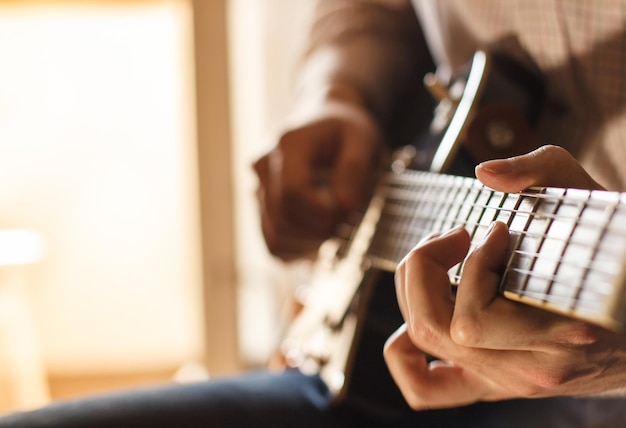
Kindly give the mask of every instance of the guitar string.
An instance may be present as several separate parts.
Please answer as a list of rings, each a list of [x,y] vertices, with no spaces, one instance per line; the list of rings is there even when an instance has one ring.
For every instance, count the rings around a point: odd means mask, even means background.
[[[432,201],[430,194],[436,191],[440,194],[449,195],[451,190],[455,190],[459,193],[466,192],[466,200],[472,192],[476,194],[477,201],[481,196],[491,199],[495,196],[500,198],[502,204],[511,198],[524,198],[529,200],[544,199],[553,204],[560,202],[573,207],[580,207],[583,203],[583,208],[588,209],[605,210],[611,207],[615,208],[614,214],[623,210],[622,201],[589,199],[587,193],[587,199],[573,198],[568,195],[545,194],[533,192],[524,192],[517,194],[509,194],[492,190],[483,186],[473,179],[464,177],[445,176],[447,181],[457,185],[444,184],[439,180],[432,179],[432,176],[441,177],[432,173],[428,184],[430,193],[424,191],[425,186],[416,186],[409,180],[387,180],[386,186],[395,197],[388,197],[388,202],[385,208],[383,222],[389,215],[389,201],[395,200],[401,204],[396,203],[396,209],[403,209],[407,214],[397,213],[391,214],[401,219],[408,218],[413,223],[419,220],[436,224],[464,225],[466,227],[473,227],[475,231],[482,227],[487,228],[486,224],[469,221],[470,215],[478,209],[481,217],[486,211],[497,211],[498,215],[506,214],[513,215],[523,214],[535,218],[540,217],[546,221],[558,220],[562,222],[570,220],[572,228],[580,230],[583,226],[599,227],[597,222],[585,222],[578,216],[568,217],[557,211],[553,214],[542,211],[537,212],[517,209],[507,209],[502,206],[494,207],[488,205],[474,204],[469,207],[467,220],[461,221],[457,218],[450,218],[438,216],[421,216],[417,218],[409,215],[416,210],[406,206],[405,201],[396,195],[400,194],[419,195],[416,206],[423,205],[427,202]],[[436,205],[445,208],[448,212],[458,207],[459,211],[464,202],[442,200],[440,196],[436,199]],[[537,296],[543,296],[543,300],[549,299],[561,301],[561,299],[571,297],[571,295],[560,295],[541,293],[530,290],[522,290]],[[597,258],[588,261],[582,269],[592,270],[596,274],[614,275],[614,272],[604,272],[591,266],[602,262]],[[554,236],[523,230],[516,232],[522,235],[539,239],[555,239]],[[426,234],[426,228],[416,229],[413,224],[409,232],[416,240]],[[541,257],[545,261],[545,255],[521,250],[514,250],[517,255],[528,257]],[[550,278],[543,278],[551,281],[557,285],[562,281],[557,274]],[[404,181],[409,183],[412,187],[399,189],[392,181],[396,181],[402,186]],[[349,238],[354,228],[352,224],[347,229],[350,233],[344,235],[344,239]],[[531,276],[538,274],[528,271],[520,272],[520,268],[516,271]],[[570,240],[570,244],[584,245],[588,243],[580,243]],[[564,259],[553,260],[565,266]],[[390,177],[397,179],[399,174],[391,174]],[[414,198],[407,198],[409,202],[415,203]],[[616,231],[622,236],[624,231],[620,229]],[[435,212],[435,206],[431,206],[430,212]],[[580,262],[576,262],[576,267],[580,268]],[[407,231],[400,234],[406,237]],[[476,245],[474,240],[471,245]],[[464,184],[459,187],[458,183]],[[552,189],[557,191],[561,189]]]
[[[594,281],[594,287],[586,290],[586,299],[589,293],[604,297],[611,294],[608,292],[604,292],[612,283],[606,281],[600,282],[600,277],[614,277],[619,271],[610,272],[595,268],[594,265],[598,263],[597,260],[588,260],[586,264],[582,265],[580,261],[576,262],[567,262],[552,259],[552,261],[560,261],[561,270],[574,267],[581,273],[585,273],[586,278],[590,271],[593,275]],[[562,294],[558,292],[544,293],[543,296],[565,297],[569,297],[576,292],[576,288],[571,286],[571,277],[563,274],[549,275],[535,271],[523,270],[519,268],[513,268],[512,271],[528,276],[532,280],[540,279],[546,283],[551,283],[558,290],[565,291],[561,285],[571,292]],[[536,257],[540,254],[519,250],[514,250],[515,255],[527,257],[529,253]],[[390,268],[395,268],[398,264],[385,259],[379,259],[379,264],[387,262],[386,265]],[[515,287],[505,287],[506,291],[519,292],[526,290],[517,286]],[[450,275],[452,281],[457,283],[460,279],[460,275]],[[541,258],[545,261],[547,258]],[[513,283],[510,280],[508,284]],[[374,255],[374,259],[378,258]],[[520,261],[517,257],[516,261]]]
[[[549,213],[544,210],[540,211],[534,211],[514,210],[503,207],[493,207],[489,205],[477,204],[473,204],[470,208],[470,212],[477,209],[482,213],[489,211],[495,211],[499,214],[521,214],[550,221],[557,220],[562,221],[573,221],[572,228],[604,226],[596,221],[589,221],[589,215],[582,217],[578,216],[579,209],[576,216],[563,216],[562,209],[555,213]],[[383,213],[410,219],[412,225],[418,220],[422,220],[435,223],[440,222],[450,222],[449,218],[437,216],[433,217],[425,216],[417,216],[411,215],[414,211],[411,207],[407,206],[405,200],[395,197],[387,196],[387,205]],[[586,210],[599,208],[603,210],[614,207],[616,203],[606,203],[602,204],[597,207],[592,206],[592,200],[580,200],[568,198],[565,196],[558,198],[548,195],[529,193],[522,193],[518,196],[531,200],[548,198],[552,203],[561,202],[565,202],[562,206],[579,207],[582,203]],[[435,204],[430,204],[431,208],[430,212],[434,212],[434,207],[438,205],[451,207],[464,205],[463,202],[454,202],[447,203],[439,198]],[[505,200],[508,196],[517,197],[517,194],[508,194],[500,193],[500,199]],[[491,197],[497,193],[490,190],[486,190],[487,197]],[[612,231],[622,234],[626,237],[626,231],[621,229]],[[618,204],[617,209],[623,211],[623,204]],[[427,200],[421,199],[422,202],[432,202],[432,200]],[[405,210],[408,215],[403,215]]]
[[[619,271],[619,264],[614,254],[608,254],[613,257],[604,257],[607,253],[602,251],[592,260],[588,258],[582,262],[580,257],[573,260],[570,256],[564,257],[554,257],[554,253],[547,255],[543,252],[530,251],[517,248],[513,252],[517,259],[524,257],[528,259],[536,259],[540,257],[543,262],[550,262],[557,263],[561,266],[561,270],[573,267],[592,273],[597,277],[598,275],[611,276],[617,275]],[[540,239],[550,238],[563,244],[567,243],[567,240],[553,238],[549,234],[526,231],[519,232],[519,235]],[[482,228],[487,228],[487,226],[479,223],[461,222],[457,224],[467,227]],[[530,272],[529,277],[537,277],[540,275],[535,272]],[[394,233],[387,229],[385,231],[386,237]],[[410,249],[404,249],[397,252],[405,254]],[[471,242],[473,248],[479,239],[476,239]],[[559,276],[553,276],[548,279],[555,280]],[[607,269],[607,266],[613,266],[613,269]],[[538,245],[538,241],[532,243]],[[578,245],[584,245],[582,242]]]
[[[399,245],[395,246],[399,248],[399,252],[406,253],[418,243],[423,237],[432,232],[432,230],[418,225],[414,225],[409,234],[405,231],[396,233],[395,228],[399,227],[397,222],[393,219],[383,218],[380,225],[381,234],[384,232],[385,239],[388,240],[397,234],[405,237],[404,241]],[[584,241],[575,234],[576,238],[567,239],[548,233],[543,233],[533,230],[523,230],[519,231],[513,230],[513,232],[524,237],[534,239],[538,242],[541,240],[549,240],[555,243],[584,247],[589,243]],[[477,231],[482,228],[486,230],[490,225],[477,222],[448,219],[452,224],[451,228],[462,225],[467,228],[472,228]],[[515,214],[524,214],[536,217],[537,213],[521,210],[500,210],[503,212]],[[446,222],[446,220],[430,216],[421,218],[426,222],[430,221],[439,222]],[[475,245],[480,239],[474,239],[471,243]],[[535,256],[542,255],[538,251]],[[620,237],[626,238],[626,234]],[[572,228],[577,226],[573,223]],[[599,230],[593,232],[599,233]],[[610,229],[614,232],[616,230]]]
[[[424,187],[424,183],[428,182],[427,185],[435,185],[440,188],[449,190],[453,188],[465,187],[466,188],[475,188],[491,192],[507,194],[507,193],[494,190],[487,187],[474,178],[433,173],[422,171],[416,171],[408,170],[401,173],[387,173],[381,183],[381,187],[386,185],[401,187],[406,189],[417,188],[420,186]],[[532,196],[533,197],[555,199],[555,194],[549,194],[532,191],[523,191],[518,193],[510,193],[510,195]],[[580,190],[583,193],[615,193],[615,192]],[[587,201],[591,203],[597,202],[602,203],[607,201],[600,199],[591,199]],[[548,189],[565,191],[567,189],[555,188],[546,188]],[[621,201],[612,201],[616,203]],[[415,181],[421,180],[420,183]]]
[[[600,225],[596,222],[590,222],[586,223],[582,221],[580,216],[564,216],[560,209],[553,213],[548,213],[544,211],[531,211],[515,209],[507,209],[500,206],[496,208],[489,205],[474,204],[469,208],[467,220],[451,219],[439,216],[423,216],[417,217],[404,215],[402,211],[407,211],[412,212],[413,210],[405,204],[400,204],[395,203],[395,212],[390,215],[400,218],[404,217],[411,219],[411,223],[421,220],[425,223],[429,222],[444,224],[451,221],[453,225],[458,224],[467,227],[473,227],[475,232],[482,227],[486,228],[488,225],[468,221],[473,210],[479,209],[478,217],[481,217],[487,210],[494,211],[499,215],[503,213],[511,215],[523,214],[533,218],[541,217],[544,221],[549,221],[557,220],[561,222],[567,221],[572,222],[570,232],[567,236],[572,235],[583,226],[606,227],[608,224]],[[545,194],[524,192],[520,195],[515,194],[510,196],[519,198],[522,197],[532,200],[545,199],[554,204],[558,202],[564,202],[577,209],[578,215],[585,209],[599,208],[603,211],[611,206],[619,210],[622,207],[615,201],[601,201],[595,205],[594,200],[568,197],[564,194],[557,196],[553,194]],[[467,186],[468,196],[473,187],[478,191],[477,200],[484,192],[487,199],[491,199],[494,195],[499,195],[501,202],[504,202],[509,196],[509,194],[493,191],[480,186],[475,185],[475,182],[467,182],[472,186]],[[549,234],[545,234],[523,230],[516,232],[522,235],[543,240],[548,239],[559,239]],[[536,296],[542,295],[544,301],[547,296],[547,298],[560,301],[564,298],[571,298],[571,293],[567,295],[555,295],[555,293],[540,293],[532,291]],[[597,256],[594,260],[589,260],[587,264],[583,269],[594,271],[595,274],[602,273],[615,276],[616,272],[603,272],[598,269],[594,269],[592,263],[599,263]],[[534,253],[526,251],[516,250],[514,254],[537,258],[542,255],[542,260],[546,261],[544,255],[538,252]],[[549,281],[550,286],[558,285],[563,280],[557,275],[544,276],[544,280]],[[436,205],[447,206],[447,211],[450,211],[453,206],[463,204],[454,202],[447,203],[439,197],[436,200]],[[413,224],[409,234],[413,237],[422,237],[426,232],[425,228],[420,228],[422,233],[418,233]],[[535,272],[525,270],[515,269],[516,272],[521,273],[532,278],[540,276]],[[423,188],[420,188],[420,199],[417,205],[427,202],[423,196],[425,192],[427,197],[431,194]],[[398,188],[393,188],[394,193],[394,197],[387,199],[394,200],[404,203],[403,199],[396,197]],[[531,291],[517,287],[517,289],[508,289],[507,291]],[[552,259],[562,265],[566,265],[562,257],[557,260]],[[449,192],[449,186],[440,186],[438,187]],[[577,296],[576,288],[570,287],[572,292]],[[572,245],[577,243],[570,240],[566,241]],[[433,191],[432,184],[428,184],[431,188],[426,190]],[[580,262],[576,262],[576,266],[580,269]],[[404,193],[411,193],[411,191],[404,189]],[[388,205],[384,211],[389,214]],[[435,211],[434,206],[432,205],[430,211]],[[597,282],[595,289],[593,292],[597,292]],[[407,235],[407,232],[403,232],[402,235]],[[389,234],[389,228],[385,231]],[[566,242],[562,237],[561,241]],[[621,229],[617,232],[623,232]],[[584,243],[578,243],[580,246]],[[475,244],[474,240],[471,244]],[[390,217],[386,215],[385,218]]]
[[[585,247],[590,244],[585,238],[589,238],[588,234],[593,234],[598,235],[602,231],[598,229],[588,229],[583,232],[580,226],[589,226],[592,224],[573,223],[568,225],[568,230],[573,230],[573,237],[568,239],[550,232],[540,232],[536,230],[519,230],[511,229],[511,232],[538,241],[544,241],[548,240],[553,243],[565,244],[574,247]],[[396,247],[400,248],[405,252],[412,248],[424,237],[432,233],[443,233],[445,230],[434,231],[426,226],[416,225],[412,225],[411,231],[401,230],[395,230],[401,227],[400,222],[394,221],[396,219],[388,216],[379,223],[381,230],[380,234],[383,235],[383,229],[386,240],[390,240],[397,235],[405,237]],[[489,224],[472,221],[462,221],[451,219],[443,219],[436,217],[428,216],[430,217],[419,217],[426,222],[441,223],[450,223],[450,229],[459,226],[463,226],[477,232],[481,229],[487,230]],[[611,238],[616,239],[626,238],[626,234],[622,231],[615,228],[608,228],[613,234]],[[507,213],[528,215],[532,217],[537,217],[536,215],[527,211],[519,210],[506,210]],[[476,244],[480,239],[476,238],[471,243]]]
[[[611,201],[592,199],[580,199],[573,197],[569,197],[567,194],[558,196],[550,194],[523,192],[517,193],[508,193],[495,191],[487,188],[482,186],[473,186],[473,190],[489,195],[497,195],[503,198],[525,198],[531,200],[544,200],[551,203],[560,203],[569,206],[578,206],[583,203],[586,208],[597,209],[604,209],[614,206],[623,209],[624,205],[622,201]],[[422,189],[409,189],[391,188],[392,194],[385,192],[388,200],[395,200],[402,203],[413,202],[434,202],[438,205],[445,203],[440,197],[429,199],[430,194],[424,194]],[[454,187],[440,186],[439,193],[445,193],[450,191]],[[495,208],[487,205],[471,205],[470,208],[486,208],[493,209]],[[466,201],[454,201],[450,203],[458,205],[464,205]],[[404,198],[397,196],[404,194],[410,195]],[[542,213],[546,216],[551,216],[551,213]],[[469,186],[466,190],[472,190]],[[558,218],[554,213],[553,217]]]

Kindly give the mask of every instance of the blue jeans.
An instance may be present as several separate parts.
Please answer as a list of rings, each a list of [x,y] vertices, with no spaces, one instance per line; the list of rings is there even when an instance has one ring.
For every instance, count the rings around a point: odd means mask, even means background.
[[[359,427],[455,427],[544,427],[548,428],[617,427],[626,426],[626,401],[619,399],[587,399],[559,398],[535,400],[518,400],[490,403],[481,403],[461,408],[414,412],[399,403],[398,408],[386,411],[349,400],[339,406],[332,405],[328,391],[318,377],[291,372],[278,375],[259,372],[232,378],[219,379],[195,384],[164,386],[98,396],[53,404],[42,409],[0,417],[0,427],[20,428],[55,427],[190,427],[250,427],[297,428],[320,427],[330,428]]]

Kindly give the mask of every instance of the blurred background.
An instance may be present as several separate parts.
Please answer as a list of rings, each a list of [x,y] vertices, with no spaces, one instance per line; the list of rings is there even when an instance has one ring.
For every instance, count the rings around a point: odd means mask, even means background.
[[[263,365],[278,341],[286,323],[284,306],[293,288],[306,277],[307,266],[283,266],[267,254],[258,226],[254,192],[256,183],[249,165],[272,144],[271,131],[287,108],[290,81],[311,15],[311,0],[0,0],[0,412],[36,407],[57,399],[128,387],[174,381],[194,381]]]

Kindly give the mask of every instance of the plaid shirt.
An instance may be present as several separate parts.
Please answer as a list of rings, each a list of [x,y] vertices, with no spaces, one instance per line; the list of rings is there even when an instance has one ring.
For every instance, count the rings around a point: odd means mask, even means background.
[[[469,60],[475,49],[513,37],[519,44],[503,43],[502,48],[517,57],[529,56],[542,72],[547,88],[547,100],[546,111],[539,127],[543,143],[562,145],[574,153],[594,178],[609,188],[626,191],[626,1],[616,0],[413,0],[430,48],[444,75]]]

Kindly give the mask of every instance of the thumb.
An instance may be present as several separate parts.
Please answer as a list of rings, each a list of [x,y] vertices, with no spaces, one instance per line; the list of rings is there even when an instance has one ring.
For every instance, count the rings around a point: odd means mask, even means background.
[[[561,147],[550,145],[546,145],[527,154],[511,158],[486,161],[478,165],[475,170],[477,178],[485,185],[496,190],[507,192],[518,192],[528,188],[537,186],[591,189],[602,189],[602,186],[592,179],[571,154]]]

